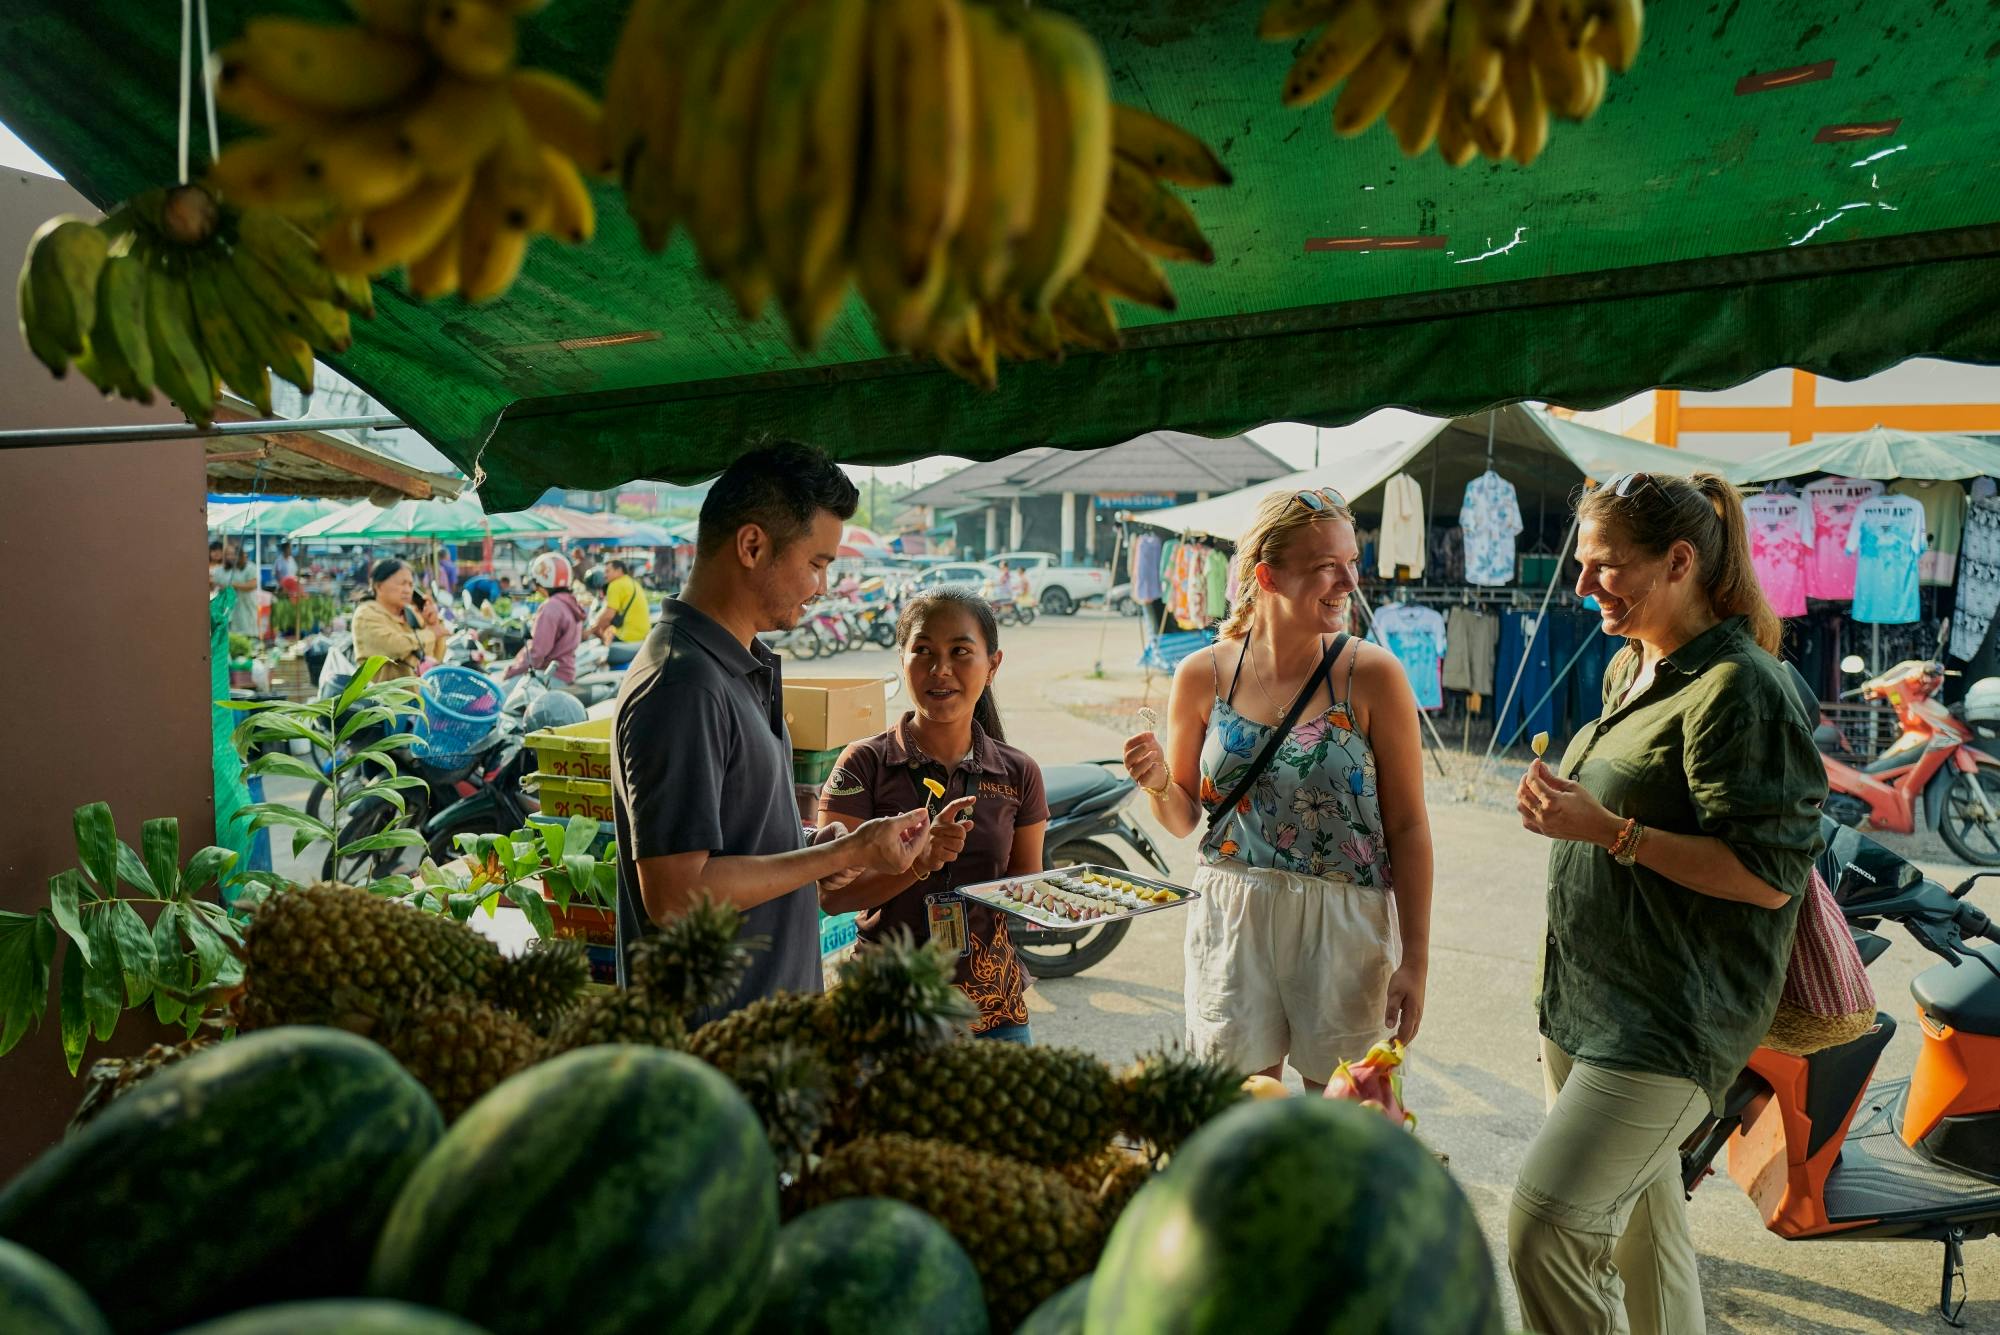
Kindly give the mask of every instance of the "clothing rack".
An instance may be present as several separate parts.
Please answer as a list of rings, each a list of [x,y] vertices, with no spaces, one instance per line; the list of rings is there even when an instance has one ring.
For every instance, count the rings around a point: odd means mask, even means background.
[[[1496,587],[1465,585],[1430,585],[1369,580],[1363,586],[1377,603],[1408,601],[1443,607],[1452,605],[1502,610],[1518,610],[1540,605],[1542,596],[1538,590],[1512,586]],[[1581,604],[1572,592],[1562,591],[1555,595],[1551,605],[1572,608]]]

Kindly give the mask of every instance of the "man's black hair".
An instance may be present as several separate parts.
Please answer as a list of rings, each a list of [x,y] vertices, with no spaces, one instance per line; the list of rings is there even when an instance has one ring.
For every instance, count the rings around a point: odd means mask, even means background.
[[[608,569],[614,569],[621,575],[629,575],[631,570],[630,564],[626,559],[619,557],[611,557],[604,563]]]
[[[779,551],[808,534],[818,512],[824,510],[846,522],[856,512],[860,492],[840,467],[821,450],[799,442],[781,440],[740,455],[713,484],[700,511],[697,548],[700,555],[708,556],[730,545],[743,525],[754,523],[765,529]]]

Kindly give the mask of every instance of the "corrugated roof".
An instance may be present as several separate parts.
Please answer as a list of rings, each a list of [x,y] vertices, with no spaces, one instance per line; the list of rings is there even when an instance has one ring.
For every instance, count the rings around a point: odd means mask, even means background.
[[[205,438],[206,472],[209,490],[224,493],[265,493],[295,496],[377,500],[384,503],[402,499],[454,499],[465,485],[464,479],[422,470],[368,448],[342,436],[323,431],[309,430],[250,435],[216,436]],[[250,420],[254,411],[246,404],[226,399],[221,419]]]

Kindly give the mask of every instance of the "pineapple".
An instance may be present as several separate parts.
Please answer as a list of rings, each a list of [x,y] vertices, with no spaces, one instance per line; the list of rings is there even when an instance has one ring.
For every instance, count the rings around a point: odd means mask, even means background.
[[[538,1034],[547,1035],[562,1017],[575,1008],[590,977],[582,943],[575,941],[537,939],[523,955],[503,961],[491,975],[483,997],[497,1007],[512,1012]]]
[[[1025,1162],[1056,1168],[1104,1150],[1119,1128],[1119,1084],[1099,1059],[1075,1050],[966,1040],[893,1061],[869,1079],[860,1096],[856,1125],[862,1133],[897,1132],[1005,1153]]]
[[[1197,1057],[1180,1049],[1163,1049],[1140,1058],[1120,1082],[1121,1121],[1127,1133],[1150,1144],[1154,1160],[1168,1156],[1212,1118],[1250,1097],[1243,1087],[1244,1073],[1219,1060]]]
[[[662,1003],[639,989],[627,989],[589,996],[556,1023],[545,1045],[545,1056],[554,1056],[581,1047],[610,1043],[635,1043],[675,1050],[687,1050],[687,1031],[680,1008]]]
[[[642,939],[632,947],[631,968],[632,984],[689,1016],[702,1009],[722,1005],[732,997],[751,961],[751,952],[768,948],[768,937],[741,937],[741,916],[735,909],[703,899],[685,914],[665,924],[658,933]]]
[[[420,1001],[376,1035],[393,1056],[431,1093],[448,1124],[499,1083],[540,1059],[541,1041],[525,1022],[476,998],[454,993]]]
[[[221,1037],[218,1032],[208,1031],[177,1044],[152,1044],[141,1055],[131,1058],[104,1058],[94,1062],[86,1078],[87,1086],[84,1097],[68,1126],[68,1131],[74,1132],[92,1120],[115,1100],[155,1073],[213,1045]]]
[[[824,1062],[808,1050],[785,1044],[749,1053],[733,1080],[762,1122],[782,1174],[801,1175],[829,1117],[832,1098],[831,1074]]]
[[[804,1202],[810,1206],[853,1197],[886,1197],[910,1203],[938,1218],[966,1250],[979,1270],[995,1330],[1012,1330],[1042,1301],[1092,1269],[1102,1243],[1103,1221],[1093,1201],[1055,1172],[977,1150],[895,1134],[857,1140],[828,1152],[804,1184]]]
[[[1121,1147],[1113,1147],[1081,1160],[1064,1165],[1059,1171],[1065,1179],[1087,1195],[1099,1209],[1105,1237],[1133,1197],[1155,1174],[1144,1155]]]

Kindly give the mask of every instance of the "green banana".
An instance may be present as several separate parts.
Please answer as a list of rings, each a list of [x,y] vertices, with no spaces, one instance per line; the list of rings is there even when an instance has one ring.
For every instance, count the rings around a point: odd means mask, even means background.
[[[189,273],[189,288],[194,318],[205,348],[221,380],[257,408],[267,418],[272,412],[270,375],[264,363],[254,354],[213,276],[221,264],[221,260],[195,262]]]
[[[295,294],[276,274],[251,252],[239,248],[232,256],[234,269],[280,326],[301,338],[316,352],[335,354],[345,351],[352,339],[346,327],[345,315],[323,301]]]
[[[360,315],[364,318],[372,318],[375,312],[372,282],[366,274],[335,273],[336,294],[331,303],[344,310]]]
[[[96,282],[109,249],[109,237],[93,225],[71,215],[60,215],[45,222],[32,238],[27,261],[28,279],[38,320],[50,338],[74,357],[87,348],[88,331],[94,315]]]
[[[221,297],[235,317],[238,327],[255,356],[281,378],[309,395],[312,391],[314,366],[312,350],[301,337],[289,331],[249,287],[234,263],[216,265],[213,276]]]
[[[269,210],[252,208],[241,212],[237,222],[236,248],[247,250],[283,280],[285,286],[294,293],[328,302],[340,302],[341,291],[335,275],[322,259],[318,247],[308,234],[289,220]]]
[[[17,286],[17,302],[20,324],[25,340],[32,353],[59,379],[65,375],[70,364],[70,354],[49,332],[43,324],[35,307],[28,265],[24,264]]]
[[[216,386],[214,374],[201,345],[193,321],[189,289],[184,275],[163,266],[148,271],[147,324],[159,387],[193,424],[205,427],[212,421]]]
[[[95,362],[115,381],[119,393],[140,403],[151,403],[154,367],[145,318],[147,291],[146,265],[139,253],[129,252],[108,258],[99,279],[95,320],[91,335],[91,347]]]

